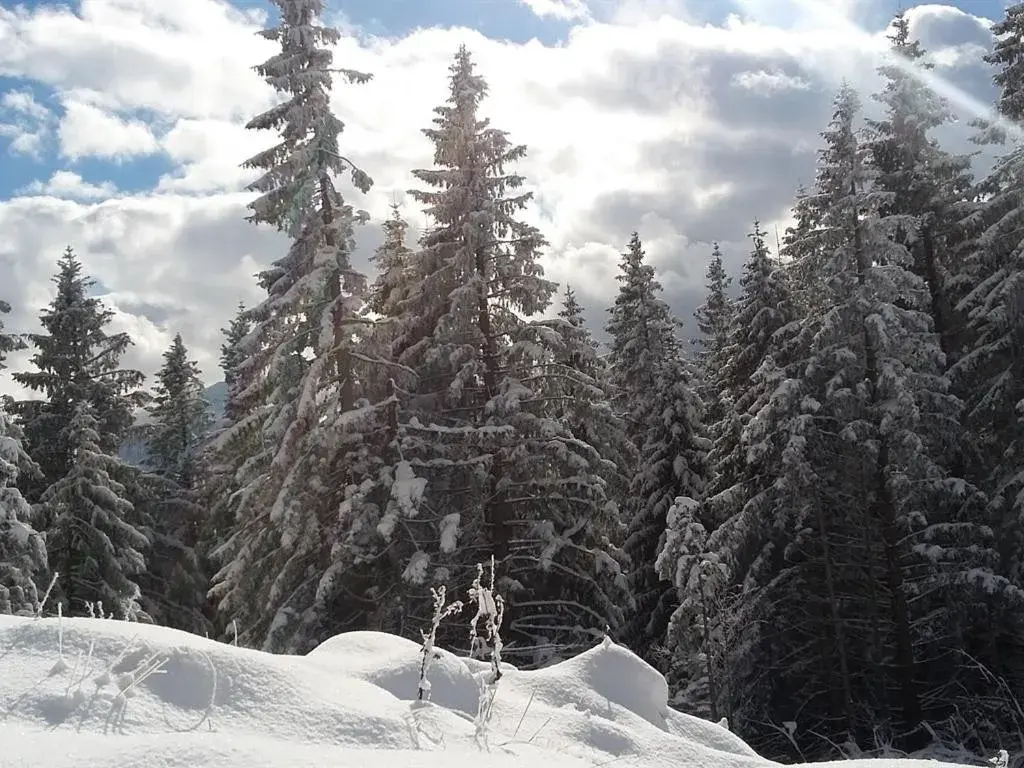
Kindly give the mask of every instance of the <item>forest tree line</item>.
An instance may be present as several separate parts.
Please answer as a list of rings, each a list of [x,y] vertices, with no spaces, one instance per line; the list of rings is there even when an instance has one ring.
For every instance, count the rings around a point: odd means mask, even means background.
[[[947,153],[932,135],[954,115],[917,74],[930,63],[901,14],[893,22],[876,120],[863,118],[859,94],[843,85],[821,139],[814,185],[796,193],[792,225],[773,254],[757,221],[741,276],[727,275],[717,245],[712,251],[695,355],[688,350],[637,232],[625,245],[604,348],[595,340],[574,293],[543,277],[544,234],[521,218],[533,199],[513,166],[527,151],[481,115],[488,87],[463,46],[450,66],[450,95],[424,133],[434,145],[433,167],[412,171],[427,227],[414,243],[395,205],[368,275],[350,261],[362,215],[343,196],[344,184],[367,192],[373,181],[342,146],[343,125],[328,107],[334,80],[357,86],[370,76],[331,66],[338,32],[321,24],[322,0],[276,0],[281,20],[263,33],[282,50],[256,69],[279,94],[277,103],[246,126],[280,138],[245,164],[258,172],[248,220],[286,233],[290,249],[257,277],[266,298],[238,313],[224,333],[221,363],[229,394],[223,417],[214,421],[195,362],[177,334],[149,392],[142,373],[121,365],[132,339],[109,330],[111,316],[70,247],[61,259],[39,333],[0,332],[0,355],[30,348],[29,370],[3,373],[36,396],[0,407],[0,612],[35,613],[48,586],[64,614],[147,620],[276,652],[304,653],[338,632],[371,628],[417,639],[432,615],[431,587],[464,596],[480,563],[495,557],[498,589],[506,599],[503,658],[531,668],[575,655],[609,634],[667,675],[674,707],[727,723],[760,753],[783,761],[959,745],[979,755],[1024,751],[1024,556],[1024,150],[1018,134],[1024,108],[1024,3],[994,27],[998,119],[977,126],[977,141],[1002,144],[994,170],[975,179],[969,156]],[[118,458],[129,438],[148,444],[143,467]],[[461,629],[440,627],[438,643],[466,651]]]

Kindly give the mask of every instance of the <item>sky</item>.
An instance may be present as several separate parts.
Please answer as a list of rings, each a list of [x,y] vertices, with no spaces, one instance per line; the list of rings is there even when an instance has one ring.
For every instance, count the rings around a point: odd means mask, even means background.
[[[416,185],[409,171],[431,165],[432,148],[420,132],[446,97],[448,65],[459,44],[467,44],[491,90],[482,112],[529,150],[520,168],[536,198],[528,215],[551,243],[543,258],[547,276],[574,288],[598,330],[617,289],[618,256],[633,230],[639,231],[673,308],[692,330],[712,241],[721,241],[727,267],[738,280],[755,217],[770,234],[785,227],[796,185],[813,181],[814,155],[835,92],[844,78],[860,90],[869,111],[889,18],[901,7],[935,62],[935,77],[961,119],[940,134],[950,151],[974,151],[967,122],[993,103],[992,71],[981,58],[991,45],[990,22],[1002,17],[1007,0],[950,0],[926,4],[889,0],[327,0],[329,22],[344,32],[335,54],[336,65],[373,73],[369,85],[336,84],[331,103],[346,125],[341,144],[376,181],[368,195],[346,189],[354,205],[371,213],[371,222],[359,230],[356,262],[367,267],[390,203],[397,201],[414,228],[426,223],[406,191]],[[255,34],[274,17],[268,0],[32,0],[0,3],[0,296],[14,308],[2,321],[10,331],[36,331],[39,311],[52,297],[51,275],[65,246],[74,247],[114,315],[114,329],[130,332],[136,342],[125,361],[151,375],[175,333],[180,331],[209,382],[216,381],[220,333],[240,300],[251,305],[261,297],[253,275],[285,252],[288,243],[272,229],[245,223],[246,185],[254,177],[239,164],[275,139],[243,128],[247,120],[273,103],[272,91],[251,69],[274,53],[274,45]],[[0,373],[0,392],[18,393],[7,372]],[[26,356],[14,355],[9,369],[24,369]]]

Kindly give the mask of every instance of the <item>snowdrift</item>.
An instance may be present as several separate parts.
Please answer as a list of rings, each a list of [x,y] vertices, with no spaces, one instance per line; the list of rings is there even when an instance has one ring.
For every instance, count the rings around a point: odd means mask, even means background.
[[[166,628],[100,619],[38,619],[0,616],[0,764],[3,768],[104,766],[249,768],[289,766],[347,768],[594,768],[607,765],[617,768],[763,767],[770,765],[725,728],[668,709],[664,678],[627,650],[608,642],[564,663],[539,671],[505,670],[483,736],[475,723],[479,698],[478,677],[487,665],[441,651],[431,668],[432,702],[415,702],[420,661],[420,645],[391,635],[361,631],[337,636],[304,657],[277,656],[223,644]],[[914,761],[899,761],[899,768],[914,768]]]

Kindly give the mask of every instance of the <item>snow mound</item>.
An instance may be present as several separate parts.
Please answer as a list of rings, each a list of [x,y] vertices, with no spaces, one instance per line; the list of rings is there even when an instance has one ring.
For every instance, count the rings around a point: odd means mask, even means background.
[[[488,665],[440,650],[431,667],[432,702],[415,701],[421,656],[418,643],[369,631],[336,636],[305,657],[279,656],[238,648],[161,627],[95,619],[40,619],[0,616],[0,766],[139,768],[300,766],[304,768],[467,768],[485,763],[489,768],[581,768],[615,764],[616,768],[770,767],[724,727],[670,711],[664,678],[627,650],[608,641],[572,660],[536,672],[506,668],[485,726],[476,721],[479,693]]]

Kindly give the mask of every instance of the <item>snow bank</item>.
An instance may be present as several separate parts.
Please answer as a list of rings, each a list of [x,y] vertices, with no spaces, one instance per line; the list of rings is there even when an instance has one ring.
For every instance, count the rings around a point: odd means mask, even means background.
[[[491,768],[580,768],[614,764],[615,768],[767,767],[745,744],[722,727],[668,710],[665,679],[627,650],[608,642],[551,669],[525,672],[506,667],[483,740],[476,737],[478,678],[487,666],[441,651],[431,668],[432,702],[415,702],[420,660],[419,644],[371,631],[348,633],[329,640],[306,657],[277,656],[233,647],[161,627],[95,619],[34,619],[0,616],[0,766],[17,768],[24,766],[185,767],[331,766],[335,768],[467,768],[484,764]]]

